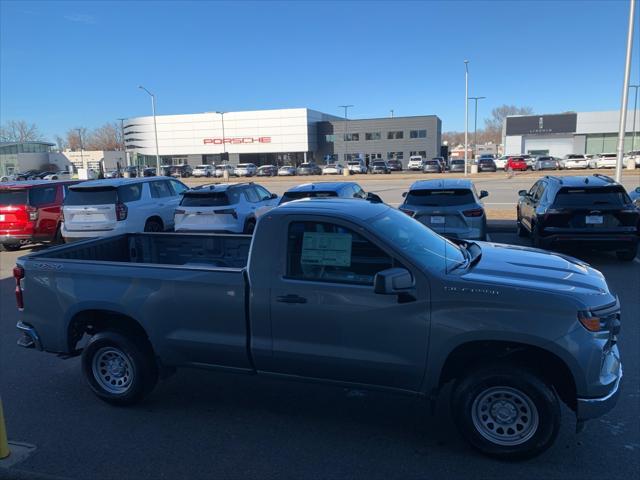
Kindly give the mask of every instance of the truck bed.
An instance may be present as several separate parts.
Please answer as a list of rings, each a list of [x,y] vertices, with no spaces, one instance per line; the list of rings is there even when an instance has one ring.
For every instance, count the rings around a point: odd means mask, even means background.
[[[29,258],[72,260],[82,260],[94,262],[107,262],[176,265],[216,268],[230,268],[241,269],[246,267],[251,240],[250,236],[238,235],[187,234],[162,233],[135,233],[90,240],[71,244],[29,255]]]

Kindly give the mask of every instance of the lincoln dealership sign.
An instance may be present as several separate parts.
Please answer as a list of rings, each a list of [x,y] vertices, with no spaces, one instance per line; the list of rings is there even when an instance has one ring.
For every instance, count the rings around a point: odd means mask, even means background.
[[[271,143],[271,137],[225,137],[223,138],[207,138],[203,139],[204,144],[212,144],[216,145],[229,144],[242,144],[265,143]]]
[[[566,113],[568,114],[539,115],[516,117],[508,117],[506,120],[506,135],[538,135],[562,133],[576,133],[577,113]]]

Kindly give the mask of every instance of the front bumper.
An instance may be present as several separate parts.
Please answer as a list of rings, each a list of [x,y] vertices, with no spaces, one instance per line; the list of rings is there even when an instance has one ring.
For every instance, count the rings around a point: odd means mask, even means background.
[[[34,348],[40,351],[43,350],[41,341],[39,336],[36,331],[32,326],[22,322],[23,321],[19,321],[16,326],[21,335],[17,342],[18,345],[24,348]]]
[[[614,408],[617,402],[621,392],[621,384],[623,373],[622,364],[618,362],[618,366],[616,374],[617,378],[610,392],[605,396],[593,398],[577,398],[577,405],[576,416],[579,421],[583,421],[599,417],[605,414]]]
[[[612,232],[596,234],[595,233],[559,232],[556,233],[548,232],[549,228],[545,230],[545,235],[541,237],[542,245],[547,247],[570,244],[575,247],[592,248],[597,248],[605,250],[624,250],[633,248],[639,243],[639,238],[637,234],[621,232],[621,233]]]

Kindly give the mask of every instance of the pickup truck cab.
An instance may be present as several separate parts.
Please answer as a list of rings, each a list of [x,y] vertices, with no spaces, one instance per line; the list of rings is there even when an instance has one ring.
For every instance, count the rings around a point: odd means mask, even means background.
[[[581,261],[555,253],[509,245],[461,241],[454,244],[398,210],[381,203],[327,198],[295,200],[272,210],[259,219],[253,236],[155,233],[128,234],[65,245],[20,258],[14,271],[22,345],[68,356],[82,353],[82,368],[89,386],[99,398],[119,406],[138,402],[151,392],[160,377],[177,367],[198,367],[297,380],[303,379],[408,394],[434,401],[444,385],[453,381],[452,411],[461,433],[480,451],[501,458],[522,458],[539,454],[553,443],[561,422],[560,400],[576,412],[579,422],[604,414],[616,404],[622,371],[617,342],[620,306],[601,273]]]

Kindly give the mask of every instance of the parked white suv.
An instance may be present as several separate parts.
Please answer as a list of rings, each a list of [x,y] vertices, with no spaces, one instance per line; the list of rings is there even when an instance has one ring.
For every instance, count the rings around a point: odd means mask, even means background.
[[[356,160],[348,161],[347,163],[347,167],[350,173],[355,174],[366,174],[368,173],[368,169],[364,160],[360,159],[361,160]]]
[[[608,168],[615,168],[617,163],[617,153],[603,153],[596,156],[589,161],[589,168],[593,169]]]
[[[250,177],[256,175],[257,171],[257,166],[252,163],[244,163],[238,164],[235,168],[235,175],[239,177],[241,176]]]
[[[410,158],[407,166],[408,170],[422,170],[424,159],[420,156],[411,156]]]
[[[583,169],[587,169],[589,166],[589,161],[585,155],[579,154],[569,154],[564,156],[560,163],[561,169],[576,169],[574,168]]]
[[[164,231],[172,228],[174,223],[174,212],[181,199],[181,194],[188,189],[180,180],[166,178],[150,177],[146,178],[96,180],[83,182],[69,187],[63,206],[63,221],[61,231],[63,238],[67,241],[127,233]]]
[[[194,168],[191,174],[195,177],[211,177],[214,173],[216,168],[212,165],[208,165],[204,164],[205,165],[200,165]]]
[[[181,232],[185,231],[243,233],[252,234],[258,217],[278,204],[278,196],[270,192],[265,188],[255,183],[232,183],[230,184],[222,184],[206,185],[185,191],[179,206],[175,209],[175,230]]]

